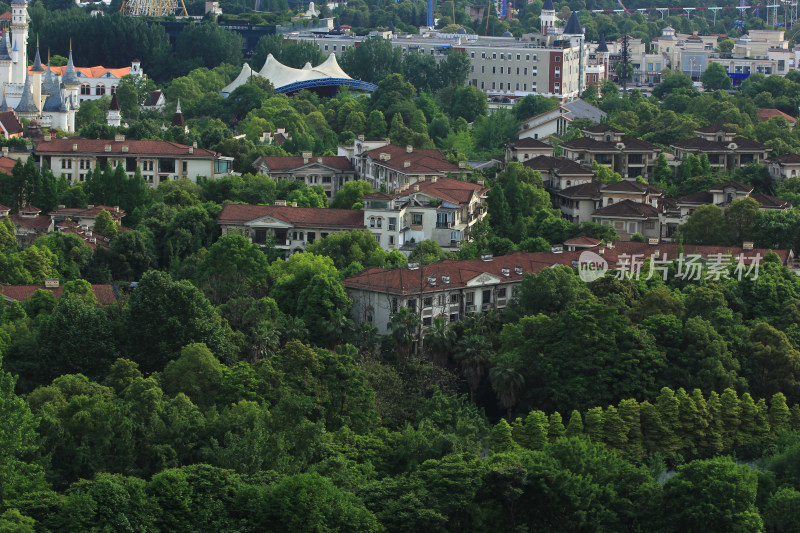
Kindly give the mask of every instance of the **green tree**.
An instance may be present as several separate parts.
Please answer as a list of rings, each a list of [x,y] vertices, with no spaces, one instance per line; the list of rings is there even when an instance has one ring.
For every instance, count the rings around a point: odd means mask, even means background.
[[[99,214],[96,216],[93,228],[94,231],[112,240],[117,236],[119,230],[116,223],[107,210],[101,210]]]
[[[331,203],[330,207],[340,209],[363,209],[364,205],[363,198],[364,195],[374,192],[371,186],[366,181],[360,180],[346,182],[339,190]]]
[[[212,303],[219,304],[239,296],[249,295],[258,298],[267,294],[266,275],[269,264],[267,257],[260,250],[258,245],[253,244],[246,238],[240,235],[232,234],[223,236],[210,247],[197,266],[196,273],[197,284],[205,293]]]
[[[755,504],[758,482],[756,474],[747,465],[737,465],[731,458],[717,458],[706,460],[696,460],[679,468],[678,473],[667,481],[663,491],[664,497],[665,515],[670,517],[665,529],[669,531],[695,531],[700,529],[734,531],[763,531],[763,523]]]
[[[682,238],[684,243],[689,244],[701,244],[708,245],[715,244],[719,245],[728,243],[728,233],[721,209],[715,205],[701,205],[692,214],[687,222],[679,227],[678,231]]]
[[[516,405],[519,391],[524,384],[524,377],[520,371],[521,359],[515,353],[505,353],[492,358],[489,372],[489,376],[493,387],[501,403],[506,410],[508,420],[512,418],[512,409]]]
[[[710,63],[706,68],[701,77],[704,89],[717,90],[728,90],[732,88],[732,83],[725,68],[721,63]]]
[[[214,404],[217,391],[220,387],[225,367],[217,360],[205,344],[197,343],[185,346],[177,359],[170,361],[166,366],[161,376],[164,392],[171,395],[182,393],[186,394],[194,403],[202,407],[209,407]]]

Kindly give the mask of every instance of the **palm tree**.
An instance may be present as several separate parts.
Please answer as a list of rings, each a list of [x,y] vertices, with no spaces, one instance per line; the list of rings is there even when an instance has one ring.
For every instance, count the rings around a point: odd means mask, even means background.
[[[485,365],[488,359],[489,344],[483,336],[475,334],[471,334],[464,337],[458,341],[455,353],[456,358],[459,362],[464,376],[468,383],[470,390],[470,400],[474,402],[474,395],[480,385],[482,379],[485,374]]]
[[[418,316],[406,307],[402,307],[397,312],[390,315],[390,320],[388,327],[397,346],[398,356],[404,366],[410,354],[415,338],[415,334],[419,325],[419,320]]]
[[[250,356],[250,364],[254,363],[261,359],[268,357],[275,353],[280,345],[280,337],[277,329],[270,321],[265,321],[255,328],[252,334]]]
[[[517,354],[511,353],[506,353],[498,356],[493,360],[489,375],[492,385],[500,401],[507,410],[507,419],[512,421],[512,409],[516,404],[518,399],[517,396],[524,383],[524,377],[519,370],[520,366],[520,360]]]
[[[455,333],[449,326],[443,317],[436,317],[433,321],[432,326],[425,330],[424,342],[431,354],[433,363],[441,367],[446,366],[449,354],[453,348],[455,343]]]
[[[281,343],[284,347],[288,341],[295,340],[305,341],[308,337],[309,333],[304,322],[301,318],[289,316],[287,315],[282,319],[280,327],[281,335]]]
[[[329,340],[328,346],[331,350],[338,344],[345,342],[345,340],[352,336],[354,329],[354,323],[340,308],[334,311],[333,315],[325,325],[325,333]]]

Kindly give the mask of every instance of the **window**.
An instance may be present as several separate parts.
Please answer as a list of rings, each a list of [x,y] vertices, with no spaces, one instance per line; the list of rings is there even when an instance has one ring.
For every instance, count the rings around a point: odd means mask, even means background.
[[[393,235],[390,235],[389,238],[389,245],[394,245],[395,243],[395,239]]]
[[[432,325],[432,317],[423,317],[422,324],[424,326],[428,327]]]
[[[327,51],[329,50],[329,45],[327,44],[324,45],[324,50]]]
[[[481,68],[481,73],[484,73],[485,71],[485,66],[482,65]]]
[[[91,93],[91,86],[87,83],[82,83],[80,89],[80,94],[83,95],[90,95]]]
[[[423,308],[425,308],[432,307],[433,303],[433,301],[432,297],[427,297],[423,299]]]
[[[504,59],[504,55],[502,52],[500,55],[500,60],[503,60]]]
[[[484,59],[486,58],[486,53],[484,52],[481,53],[481,58]]]
[[[561,62],[561,56],[556,56],[555,58],[555,62],[557,63]]]
[[[408,299],[406,307],[412,312],[416,312],[416,310],[417,304],[416,299]]]
[[[333,51],[336,51],[337,49],[337,45],[333,45]]]
[[[106,93],[106,88],[104,84],[99,84],[96,86],[96,90],[95,94],[100,96],[101,95],[105,95]]]
[[[504,67],[501,66],[500,69],[500,74],[503,74],[504,72]]]
[[[444,294],[439,294],[437,297],[437,306],[441,307],[445,305],[446,303],[446,298]]]
[[[495,53],[492,54],[492,59],[497,59],[497,54]]]
[[[375,227],[375,217],[370,217],[369,221],[370,223],[370,227],[373,228]]]
[[[555,83],[554,86],[554,93],[558,94],[559,92],[560,94],[560,83]]]
[[[498,288],[497,297],[499,299],[504,299],[506,298],[507,290],[506,288],[500,288],[499,290]]]
[[[330,184],[331,182],[331,177],[329,176],[323,176],[322,179],[322,183],[325,184]]]
[[[530,54],[526,54],[525,56],[525,60],[528,61],[530,60]]]
[[[449,320],[450,322],[454,322],[458,321],[459,316],[458,313],[451,313],[449,316]]]
[[[474,305],[474,299],[475,293],[473,292],[467,292],[466,295],[466,305]]]
[[[389,217],[388,220],[388,229],[391,230],[395,230],[397,221],[396,217]]]
[[[393,313],[397,313],[398,311],[398,302],[397,298],[393,298],[391,301],[391,312]]]
[[[554,73],[554,77],[556,78],[560,78],[560,75],[561,71],[559,67],[556,67]]]
[[[502,90],[504,89],[504,83],[502,82],[500,82],[499,89]]]
[[[374,235],[374,237],[377,243],[380,244],[380,235]]]
[[[529,68],[525,67],[523,73],[524,76],[527,76],[528,74],[528,69]]]
[[[455,293],[450,295],[450,299],[449,300],[451,304],[455,304],[459,303],[459,294],[457,293]]]
[[[483,304],[486,304],[491,303],[492,299],[491,295],[492,291],[489,289],[482,291],[482,300]]]
[[[412,213],[412,225],[419,226],[421,226],[423,222],[423,215],[420,213]]]
[[[492,69],[492,73],[495,74],[496,72],[496,67],[493,66]]]
[[[382,218],[377,218],[376,222],[377,224],[377,228],[382,228]]]
[[[64,169],[71,169],[72,167],[72,161],[68,159],[62,159],[61,164],[61,168]]]
[[[470,57],[473,58],[475,57],[475,53],[473,50],[470,54]]]
[[[521,56],[519,53],[517,54],[516,55],[516,59],[519,60],[520,60]]]

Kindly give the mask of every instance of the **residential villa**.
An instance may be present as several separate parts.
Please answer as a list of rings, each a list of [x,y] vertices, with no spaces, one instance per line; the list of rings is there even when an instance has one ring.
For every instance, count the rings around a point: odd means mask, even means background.
[[[620,174],[624,178],[646,177],[651,176],[659,151],[656,146],[648,142],[629,136],[625,136],[623,132],[609,125],[601,124],[583,130],[584,137],[562,143],[561,147],[566,158],[590,166],[593,161],[605,166]]]
[[[710,126],[699,128],[693,132],[698,136],[694,138],[676,142],[671,145],[675,150],[675,163],[678,164],[690,155],[706,154],[712,167],[723,172],[735,169],[750,163],[764,163],[767,159],[771,148],[749,139],[737,136],[735,132],[722,126]]]
[[[257,158],[252,165],[259,173],[268,175],[275,180],[291,180],[301,181],[308,186],[321,186],[329,200],[333,199],[336,193],[346,182],[356,180],[355,171],[348,157],[338,156],[324,156],[312,157],[311,152],[303,152],[301,157],[293,156],[264,156]]]
[[[429,179],[424,178],[402,191],[394,194],[374,193],[364,196],[364,223],[384,249],[392,249],[410,245],[426,240],[435,240],[444,250],[457,250],[463,241],[468,240],[472,227],[486,216],[486,195],[489,189],[482,182],[472,183],[466,181],[433,176]]]

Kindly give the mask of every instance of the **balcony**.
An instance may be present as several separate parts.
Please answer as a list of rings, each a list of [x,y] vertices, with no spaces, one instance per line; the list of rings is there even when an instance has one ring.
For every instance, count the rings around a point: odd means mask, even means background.
[[[453,223],[451,222],[441,222],[437,221],[436,225],[436,229],[449,229],[453,227]]]

